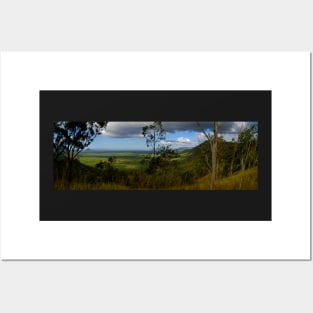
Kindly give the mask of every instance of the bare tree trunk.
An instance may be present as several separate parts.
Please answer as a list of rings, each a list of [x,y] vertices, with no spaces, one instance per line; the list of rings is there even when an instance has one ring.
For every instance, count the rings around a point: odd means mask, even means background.
[[[241,170],[245,170],[245,166],[244,157],[242,157],[241,160]]]
[[[243,155],[241,159],[241,166],[242,170],[245,170],[247,166],[247,163],[250,152],[251,142],[249,142],[248,145],[246,154],[243,154]]]
[[[155,131],[154,129],[154,133],[153,137],[154,135],[153,140],[153,150],[154,156],[155,158],[155,153],[156,153],[155,149],[156,143],[156,136]]]
[[[217,158],[217,150],[218,132],[218,122],[214,121],[214,135],[212,147],[212,169],[210,186],[210,190],[214,190],[215,180],[216,176]]]
[[[233,167],[235,159],[235,158],[237,151],[237,144],[238,143],[234,142],[234,147],[231,163],[229,176],[231,176],[233,173]]]

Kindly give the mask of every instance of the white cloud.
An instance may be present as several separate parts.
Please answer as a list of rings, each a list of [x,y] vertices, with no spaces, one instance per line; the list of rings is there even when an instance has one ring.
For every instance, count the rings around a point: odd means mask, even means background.
[[[207,139],[205,135],[202,133],[197,133],[196,137],[195,135],[195,140],[197,143],[198,144],[202,143],[203,142]]]
[[[182,137],[178,137],[180,138],[177,138],[177,142],[182,143],[190,143],[191,142],[189,138]]]
[[[161,140],[160,143],[162,145],[172,145],[174,142],[170,140]]]

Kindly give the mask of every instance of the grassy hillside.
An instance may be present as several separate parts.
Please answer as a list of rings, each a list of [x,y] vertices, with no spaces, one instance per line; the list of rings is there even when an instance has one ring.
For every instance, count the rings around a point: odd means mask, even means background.
[[[243,171],[240,171],[228,177],[217,179],[215,182],[215,190],[258,190],[258,171],[257,167]],[[184,187],[184,190],[207,190],[210,183],[210,174],[200,178],[194,184]]]
[[[257,168],[253,168],[243,171],[241,171],[231,176],[226,178],[218,179],[215,184],[215,190],[258,190],[258,172]],[[75,182],[69,186],[63,185],[65,184],[60,181],[55,184],[55,188],[58,189],[83,190],[134,190],[138,189],[143,190],[148,190],[151,188],[132,188],[128,186],[120,184],[112,183],[89,183]],[[200,178],[193,184],[184,186],[175,186],[167,188],[159,188],[162,190],[207,190],[210,182],[210,174]]]

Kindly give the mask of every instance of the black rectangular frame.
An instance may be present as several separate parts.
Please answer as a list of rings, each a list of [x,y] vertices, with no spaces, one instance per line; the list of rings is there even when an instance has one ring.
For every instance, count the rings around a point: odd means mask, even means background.
[[[271,199],[271,91],[136,91],[124,91],[40,91],[40,213],[39,217],[40,221],[270,221],[272,216]],[[218,190],[210,191],[130,190],[103,191],[97,190],[75,191],[53,190],[53,155],[52,151],[53,121],[72,120],[141,121],[151,120],[174,121],[258,121],[259,137],[259,151],[258,190],[236,191],[224,191]]]

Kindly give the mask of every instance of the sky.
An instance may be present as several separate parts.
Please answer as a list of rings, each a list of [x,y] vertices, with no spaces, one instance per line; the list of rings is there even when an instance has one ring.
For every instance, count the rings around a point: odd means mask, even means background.
[[[147,147],[146,140],[142,134],[142,128],[153,123],[152,121],[128,122],[119,122],[109,122],[105,130],[98,136],[93,141],[88,148],[95,150],[106,150],[125,151],[138,150],[151,151],[152,149]],[[206,140],[205,136],[202,131],[203,128],[208,133],[212,133],[213,122],[199,122],[200,126],[197,122],[166,122],[161,122],[166,132],[166,136],[165,140],[161,141],[161,144],[168,145],[173,149],[185,148],[186,149],[194,147]],[[230,141],[232,138],[237,139],[239,131],[248,127],[253,124],[257,124],[257,122],[237,122],[219,122],[218,127],[218,133],[223,136],[225,140]]]

